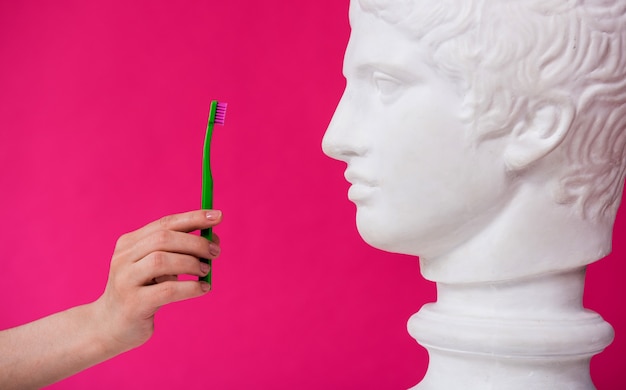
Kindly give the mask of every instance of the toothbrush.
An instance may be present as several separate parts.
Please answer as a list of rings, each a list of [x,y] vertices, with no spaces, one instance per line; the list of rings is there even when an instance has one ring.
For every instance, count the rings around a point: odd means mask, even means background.
[[[203,156],[202,179],[202,194],[201,205],[202,209],[213,209],[213,181],[210,162],[210,149],[213,130],[215,124],[224,125],[227,104],[213,100],[210,105],[208,120],[204,144]],[[201,230],[201,236],[212,241],[212,228]],[[211,284],[212,267],[207,275],[198,279]],[[204,262],[211,266],[211,259],[200,259]]]

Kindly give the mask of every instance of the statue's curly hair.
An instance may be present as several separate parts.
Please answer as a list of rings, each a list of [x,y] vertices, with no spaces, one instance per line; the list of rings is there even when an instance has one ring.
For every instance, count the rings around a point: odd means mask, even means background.
[[[573,121],[559,149],[564,157],[565,172],[554,195],[557,203],[572,204],[587,218],[614,219],[622,194],[626,164],[626,1],[619,0],[352,0],[351,20],[358,11],[372,13],[403,31],[429,49],[432,66],[459,86],[464,96],[464,115],[479,141],[511,133],[518,125],[532,121],[534,113],[547,105],[569,105],[574,111]]]

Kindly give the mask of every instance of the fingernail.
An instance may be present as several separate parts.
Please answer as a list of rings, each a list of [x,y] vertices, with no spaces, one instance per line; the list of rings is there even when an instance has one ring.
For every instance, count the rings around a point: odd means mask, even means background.
[[[221,251],[220,247],[216,244],[212,243],[210,243],[209,247],[209,251],[213,256],[217,256],[219,255]]]
[[[220,218],[221,214],[222,214],[220,210],[208,210],[206,214],[206,218],[209,220],[216,220]]]
[[[203,274],[207,274],[209,272],[210,268],[210,267],[207,263],[201,262],[200,263],[200,269]]]
[[[205,282],[200,282],[201,288],[203,292],[207,292],[211,290],[211,285],[209,283]]]

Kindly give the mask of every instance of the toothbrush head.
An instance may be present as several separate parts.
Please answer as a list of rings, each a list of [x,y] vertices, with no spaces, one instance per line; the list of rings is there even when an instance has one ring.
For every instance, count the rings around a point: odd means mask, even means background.
[[[210,114],[211,112],[210,121],[211,122],[221,125],[224,125],[227,106],[227,103],[215,101],[211,101],[211,107]]]

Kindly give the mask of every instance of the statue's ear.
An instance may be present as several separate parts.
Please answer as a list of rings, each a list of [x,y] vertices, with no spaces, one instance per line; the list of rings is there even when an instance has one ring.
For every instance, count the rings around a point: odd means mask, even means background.
[[[574,108],[568,103],[556,103],[542,106],[535,111],[533,117],[515,128],[507,145],[504,152],[504,159],[507,167],[511,170],[520,170],[525,168],[547,155],[552,151],[563,141],[571,126],[574,115]]]

